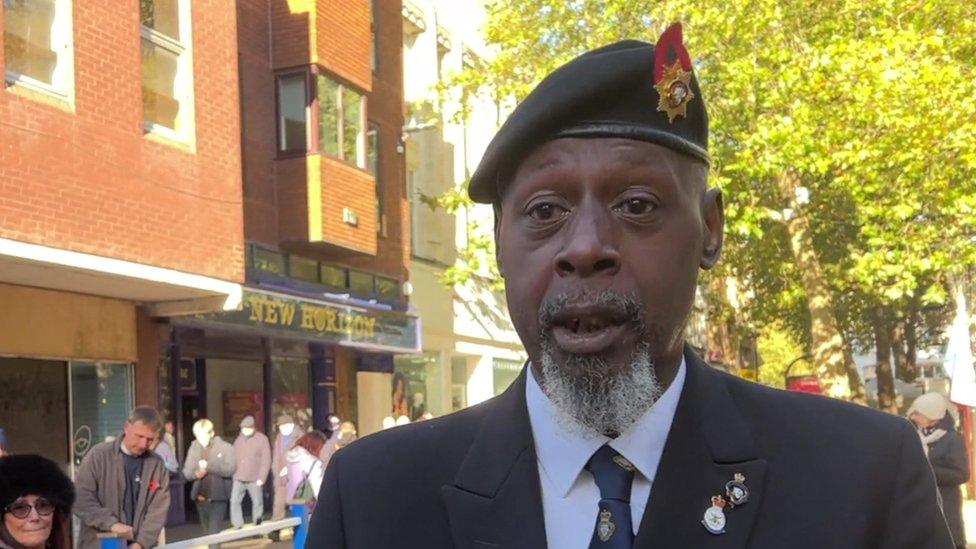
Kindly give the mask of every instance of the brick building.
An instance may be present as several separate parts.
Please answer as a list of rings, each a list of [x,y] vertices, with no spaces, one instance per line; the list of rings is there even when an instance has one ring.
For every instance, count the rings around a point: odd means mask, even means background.
[[[171,310],[200,312],[238,306],[245,272],[241,184],[241,165],[235,17],[216,0],[177,0],[121,4],[103,0],[49,1],[0,3],[0,71],[6,80],[0,92],[0,425],[6,430],[14,452],[39,452],[65,463],[78,462],[88,447],[117,432],[132,402],[156,402],[161,348],[154,318]]]
[[[419,320],[408,307],[409,237],[401,136],[403,110],[400,3],[367,1],[239,0],[233,10],[217,0],[142,0],[127,7],[104,0],[37,0],[0,3],[0,67],[6,78],[0,97],[0,422],[15,452],[39,452],[68,464],[77,463],[91,445],[115,434],[133,403],[155,405],[176,422],[178,447],[186,448],[194,420],[209,416],[222,436],[234,437],[240,416],[251,413],[269,431],[276,415],[289,411],[305,426],[323,426],[330,412],[361,422],[361,433],[374,429],[389,409],[393,354],[414,352],[420,347]]]
[[[255,415],[261,428],[271,431],[276,418],[287,412],[302,427],[324,428],[329,413],[357,422],[361,434],[377,430],[390,409],[393,356],[419,349],[419,319],[410,312],[403,288],[409,273],[408,205],[404,193],[404,170],[400,137],[403,120],[400,2],[285,0],[241,0],[236,3],[241,106],[245,256],[245,281],[242,310],[215,314],[172,317],[170,392],[161,398],[176,417],[184,417],[183,429],[192,417],[206,414],[226,436],[234,436],[242,415]]]

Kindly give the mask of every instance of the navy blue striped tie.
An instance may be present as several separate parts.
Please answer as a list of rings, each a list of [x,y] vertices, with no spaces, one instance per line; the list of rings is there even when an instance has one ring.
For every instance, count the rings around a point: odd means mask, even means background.
[[[589,549],[632,549],[634,541],[630,502],[631,491],[635,470],[632,465],[610,446],[604,445],[594,453],[585,467],[592,475],[600,491],[599,509]]]

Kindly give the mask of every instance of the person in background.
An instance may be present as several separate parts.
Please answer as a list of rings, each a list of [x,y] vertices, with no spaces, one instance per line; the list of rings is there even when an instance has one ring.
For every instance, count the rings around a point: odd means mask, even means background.
[[[325,432],[327,439],[319,454],[319,459],[321,459],[323,463],[327,464],[331,458],[336,449],[336,444],[338,435],[341,425],[341,421],[339,417],[331,413],[328,417],[328,427]]]
[[[162,440],[175,450],[177,447],[175,436],[175,428],[174,424],[172,420],[166,420],[164,424],[164,429],[162,435]]]
[[[314,499],[318,498],[319,490],[324,477],[325,465],[322,460],[317,457],[326,441],[324,433],[314,430],[300,437],[286,455],[288,466],[288,500],[301,499],[311,495]],[[312,494],[305,494],[299,493],[300,486],[306,478],[311,488]]]
[[[274,495],[272,513],[272,520],[279,520],[285,517],[287,498],[287,479],[288,471],[286,459],[287,452],[299,437],[293,417],[288,414],[283,414],[278,417],[277,424],[278,434],[275,438],[272,453],[272,468]]]
[[[110,532],[130,540],[129,549],[149,549],[157,545],[170,505],[169,474],[163,460],[151,451],[160,433],[162,421],[157,411],[151,407],[141,406],[134,408],[125,424],[122,436],[95,446],[86,454],[78,470],[75,481],[77,496],[74,512],[82,522],[76,546],[85,549],[99,548],[98,534]]]
[[[176,456],[174,447],[170,446],[168,442],[163,438],[159,438],[152,449],[155,454],[163,460],[165,468],[169,471],[170,474],[176,474],[179,470],[179,464]]]
[[[395,372],[393,378],[392,403],[392,415],[396,417],[409,414],[409,408],[408,393],[409,389],[406,377],[402,372]]]
[[[234,443],[234,452],[237,464],[233,479],[233,486],[231,494],[231,521],[234,528],[241,528],[244,524],[242,506],[245,492],[250,496],[253,520],[256,525],[261,523],[264,511],[263,502],[263,487],[268,477],[271,467],[271,453],[269,440],[266,435],[256,430],[254,416],[247,416],[240,422],[240,433]]]
[[[960,486],[969,480],[970,472],[965,444],[961,435],[956,431],[954,419],[950,409],[951,403],[940,393],[930,392],[917,397],[908,410],[908,416],[917,428],[933,471],[941,498],[943,511],[956,547],[965,549],[966,541],[962,515],[962,496]]]
[[[193,482],[190,494],[191,498],[196,504],[200,521],[205,533],[212,534],[220,531],[226,518],[231,491],[231,478],[234,473],[236,465],[233,446],[214,434],[214,424],[208,419],[200,419],[192,426],[195,439],[188,450],[183,469],[184,478]]]
[[[74,488],[70,480],[54,462],[37,455],[0,456],[0,520],[0,547],[12,549],[71,549],[70,525],[71,507],[75,498]]]
[[[7,438],[4,429],[0,428],[0,458],[8,454],[7,447],[8,441],[7,443]]]

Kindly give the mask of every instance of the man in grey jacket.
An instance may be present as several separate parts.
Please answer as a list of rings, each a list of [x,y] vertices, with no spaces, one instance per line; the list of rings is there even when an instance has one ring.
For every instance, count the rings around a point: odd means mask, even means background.
[[[236,467],[234,450],[231,445],[214,434],[214,425],[209,419],[200,419],[193,425],[195,439],[188,450],[183,469],[184,478],[193,482],[190,494],[191,498],[196,504],[201,524],[206,534],[216,533],[220,531],[226,518],[231,491],[231,479]]]
[[[250,497],[254,524],[260,524],[263,516],[263,487],[271,469],[271,452],[269,440],[266,435],[256,430],[256,423],[253,416],[247,416],[240,422],[240,434],[234,442],[234,451],[236,459],[236,470],[234,474],[231,498],[231,523],[236,528],[242,528],[243,521],[242,503],[246,492]]]
[[[125,423],[122,437],[114,441],[104,442],[93,447],[84,458],[77,473],[75,483],[77,495],[74,511],[81,523],[77,546],[81,549],[95,549],[99,547],[98,534],[108,532],[117,534],[131,541],[129,549],[149,549],[156,546],[168,512],[170,501],[169,476],[162,459],[149,450],[158,437],[162,422],[158,412],[154,408],[140,406],[134,409]]]

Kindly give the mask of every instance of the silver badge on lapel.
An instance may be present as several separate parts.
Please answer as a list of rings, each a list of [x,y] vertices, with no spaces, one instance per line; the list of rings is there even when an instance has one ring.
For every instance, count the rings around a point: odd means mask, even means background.
[[[749,501],[749,492],[748,488],[745,484],[746,479],[744,475],[740,473],[735,473],[733,480],[727,482],[725,487],[726,491],[726,496],[731,508],[743,505]]]
[[[726,518],[724,509],[727,504],[726,500],[720,495],[716,495],[711,498],[712,505],[705,511],[701,522],[708,532],[715,535],[725,534]]]
[[[604,509],[599,512],[599,521],[597,527],[597,535],[602,542],[608,541],[612,536],[615,531],[616,527],[612,520],[612,516],[609,510]]]

